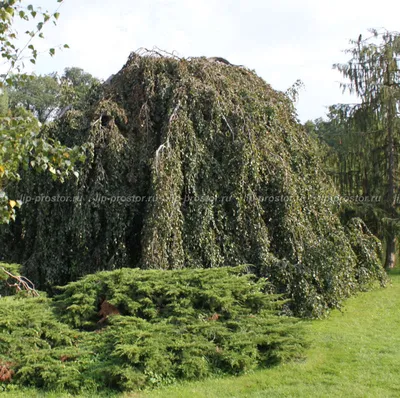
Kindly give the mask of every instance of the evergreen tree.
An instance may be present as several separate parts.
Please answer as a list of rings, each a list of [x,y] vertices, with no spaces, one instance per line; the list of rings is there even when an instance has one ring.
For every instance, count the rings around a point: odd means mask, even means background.
[[[395,32],[371,30],[372,37],[365,39],[360,35],[357,41],[351,41],[353,47],[346,51],[353,57],[346,63],[334,65],[350,82],[342,85],[343,89],[356,94],[361,100],[361,104],[357,105],[339,107],[342,114],[348,121],[352,131],[357,134],[359,138],[353,140],[352,150],[357,149],[356,159],[364,161],[364,168],[358,170],[360,174],[358,180],[363,180],[364,188],[368,194],[371,185],[384,197],[383,208],[386,214],[386,251],[385,268],[394,268],[396,261],[396,243],[397,237],[398,211],[396,205],[396,195],[399,191],[399,184],[398,173],[399,169],[398,154],[398,147],[400,135],[399,110],[400,102],[400,34]]]

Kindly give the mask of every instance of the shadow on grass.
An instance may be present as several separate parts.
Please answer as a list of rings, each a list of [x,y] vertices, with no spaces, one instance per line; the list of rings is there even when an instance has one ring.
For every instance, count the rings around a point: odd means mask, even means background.
[[[391,276],[399,276],[400,274],[400,267],[396,267],[396,268],[389,270],[388,271],[388,275]]]

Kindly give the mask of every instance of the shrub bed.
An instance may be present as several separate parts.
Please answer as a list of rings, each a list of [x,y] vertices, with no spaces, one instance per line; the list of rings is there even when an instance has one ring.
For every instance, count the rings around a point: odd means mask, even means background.
[[[298,320],[280,315],[284,302],[279,296],[268,293],[269,287],[265,280],[257,280],[245,272],[245,267],[212,269],[187,269],[175,271],[124,269],[93,274],[59,289],[62,293],[51,299],[45,297],[33,298],[19,295],[0,298],[0,364],[11,376],[0,382],[0,388],[7,389],[10,383],[49,389],[76,392],[85,388],[90,390],[103,389],[133,390],[173,382],[180,379],[198,379],[214,375],[246,373],[258,367],[268,366],[300,356],[304,344]]]

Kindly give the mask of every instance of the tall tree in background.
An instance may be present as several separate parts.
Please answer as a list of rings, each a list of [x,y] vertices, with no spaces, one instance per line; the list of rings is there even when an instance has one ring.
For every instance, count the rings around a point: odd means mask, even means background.
[[[329,107],[328,120],[322,118],[306,122],[305,128],[308,133],[326,144],[324,154],[325,170],[334,180],[339,189],[341,194],[345,196],[356,196],[361,195],[365,197],[373,195],[377,196],[381,195],[382,187],[380,186],[382,179],[380,174],[376,180],[374,174],[383,158],[375,155],[373,160],[371,156],[374,152],[373,143],[373,131],[372,134],[359,126],[355,123],[353,118],[346,117],[346,106],[337,105]]]
[[[31,78],[17,85],[13,85],[8,88],[9,105],[12,110],[20,106],[33,113],[41,123],[46,123],[54,114],[55,110],[59,108],[61,99],[61,90],[57,75],[54,72],[53,74],[42,76],[31,75]]]
[[[361,100],[361,104],[352,106],[342,106],[341,110],[357,134],[364,134],[364,138],[361,143],[364,147],[364,160],[371,162],[373,169],[369,174],[374,176],[374,182],[378,183],[384,198],[384,209],[386,213],[386,249],[385,268],[394,268],[396,260],[396,244],[399,219],[396,204],[396,197],[399,192],[399,183],[398,174],[399,170],[398,149],[400,134],[399,114],[400,110],[400,34],[395,32],[371,30],[372,36],[367,39],[363,39],[361,34],[357,41],[351,41],[353,47],[346,51],[353,57],[345,64],[338,64],[334,65],[350,82],[342,85],[343,89],[356,94]],[[376,154],[383,153],[383,157]]]
[[[101,85],[99,80],[83,70],[83,69],[76,67],[68,67],[70,68],[65,68],[63,76],[61,78],[61,106],[66,106],[70,105],[77,109],[84,109],[93,90],[99,89]]]
[[[33,113],[42,124],[52,120],[56,115],[56,111],[68,106],[77,110],[84,109],[95,88],[101,90],[101,85],[99,80],[80,68],[75,67],[65,68],[63,75],[60,78],[55,72],[47,75],[28,75],[29,78],[21,81],[17,81],[7,87],[9,109],[14,110],[20,106]],[[1,98],[0,100],[0,109],[1,107]]]

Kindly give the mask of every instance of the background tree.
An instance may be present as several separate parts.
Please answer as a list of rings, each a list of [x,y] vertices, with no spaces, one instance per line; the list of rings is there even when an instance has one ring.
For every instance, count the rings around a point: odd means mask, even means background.
[[[61,106],[66,106],[71,105],[76,109],[83,109],[86,105],[94,90],[100,89],[101,84],[99,80],[83,70],[83,69],[76,67],[69,67],[64,70],[64,74],[61,78]]]
[[[61,88],[56,74],[54,73],[49,75],[41,76],[32,75],[30,79],[18,85],[11,86],[9,89],[9,105],[11,109],[21,106],[35,115],[41,123],[44,123],[50,119],[52,115],[54,115],[55,110],[59,108],[61,99]]]
[[[60,78],[56,72],[42,76],[30,75],[28,79],[13,82],[12,86],[8,87],[9,105],[12,110],[20,106],[33,113],[42,124],[52,120],[52,117],[56,116],[56,111],[67,106],[72,107],[77,110],[82,110],[87,104],[95,89],[101,90],[101,86],[100,81],[82,69],[75,67],[65,69],[64,73]]]
[[[400,105],[400,70],[399,66],[400,46],[400,34],[395,32],[371,30],[372,36],[366,39],[361,36],[355,41],[351,41],[353,47],[346,51],[352,57],[347,63],[333,65],[350,81],[342,85],[343,89],[356,94],[361,100],[361,104],[337,106],[331,109],[330,138],[333,130],[340,141],[335,143],[339,160],[339,171],[341,191],[350,194],[358,193],[365,195],[380,194],[383,200],[381,207],[384,212],[386,251],[385,268],[394,268],[396,260],[396,243],[398,232],[398,207],[396,203],[396,196],[399,192],[399,178],[398,146],[400,137],[399,109]]]
[[[343,223],[354,217],[362,218],[366,223],[373,234],[385,241],[385,231],[384,220],[387,216],[382,199],[382,172],[381,164],[386,160],[382,146],[374,145],[374,134],[360,129],[351,117],[347,117],[343,110],[343,106],[330,106],[327,120],[320,118],[313,122],[309,121],[305,124],[305,128],[309,134],[317,138],[320,142],[323,153],[325,171],[332,177],[342,196],[340,212]]]

